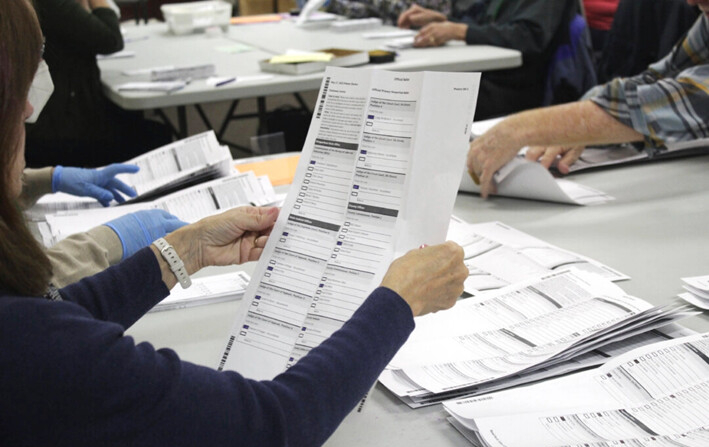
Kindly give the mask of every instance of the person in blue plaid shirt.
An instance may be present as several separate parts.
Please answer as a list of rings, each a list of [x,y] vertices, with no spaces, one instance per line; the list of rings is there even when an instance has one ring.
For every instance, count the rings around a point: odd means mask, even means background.
[[[486,197],[494,191],[493,175],[525,146],[530,146],[525,156],[531,160],[537,160],[547,168],[554,163],[562,174],[569,173],[569,166],[578,159],[586,145],[638,142],[651,150],[663,150],[664,144],[709,137],[709,0],[686,0],[691,5],[697,5],[702,13],[684,39],[665,57],[637,76],[616,79],[592,89],[577,102],[526,111],[509,116],[471,143],[467,159],[467,167],[473,179],[481,185],[481,196]]]

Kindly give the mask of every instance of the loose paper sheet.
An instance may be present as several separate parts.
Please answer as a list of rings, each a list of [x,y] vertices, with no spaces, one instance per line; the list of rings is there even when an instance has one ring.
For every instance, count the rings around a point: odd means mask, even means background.
[[[244,302],[228,340],[219,368],[236,370],[252,379],[270,379],[290,366],[334,332],[348,319],[377,285],[394,257],[423,243],[432,244],[444,241],[462,164],[479,83],[479,73],[396,73],[377,70],[356,70],[329,67],[325,75],[314,115],[292,188],[248,288]]]

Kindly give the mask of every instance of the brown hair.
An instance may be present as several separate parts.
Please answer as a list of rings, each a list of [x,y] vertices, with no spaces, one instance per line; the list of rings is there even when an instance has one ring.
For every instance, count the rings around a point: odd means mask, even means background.
[[[38,66],[42,44],[42,35],[34,9],[28,0],[0,0],[0,290],[25,295],[41,295],[45,293],[51,277],[51,268],[48,258],[30,232],[11,192],[9,174],[16,156],[18,146],[23,144],[21,138],[25,106],[28,92]]]

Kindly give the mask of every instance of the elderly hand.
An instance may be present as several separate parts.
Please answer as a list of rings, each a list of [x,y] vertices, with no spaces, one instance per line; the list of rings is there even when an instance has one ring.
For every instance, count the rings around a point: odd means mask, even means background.
[[[397,26],[401,28],[419,28],[433,22],[442,22],[447,20],[446,16],[440,12],[424,8],[418,5],[414,4],[400,15],[397,21]]]
[[[126,164],[112,164],[102,169],[89,169],[70,167],[56,166],[52,175],[52,192],[63,192],[77,196],[86,196],[95,198],[104,206],[108,206],[113,199],[121,203],[126,201],[121,193],[131,197],[136,197],[136,191],[122,181],[118,180],[115,176],[122,173],[134,173],[139,170],[139,166]]]
[[[394,261],[389,268],[382,281],[381,285],[398,293],[410,306],[415,317],[421,315],[452,307],[463,291],[463,283],[470,273],[463,261],[463,249],[455,243],[450,241],[443,244],[412,250]]]
[[[260,256],[267,241],[271,230],[277,219],[279,210],[273,207],[239,207],[214,216],[208,217],[169,234],[164,238],[173,246],[184,263],[188,273],[191,274],[207,266],[218,266],[236,264],[257,260]]]
[[[451,40],[464,40],[467,29],[467,25],[463,24],[446,21],[447,22],[432,23],[425,26],[417,35],[414,40],[414,47],[427,47],[440,46]]]
[[[483,198],[487,198],[489,194],[496,194],[496,189],[493,176],[499,169],[515,157],[522,146],[514,139],[514,132],[508,132],[502,129],[501,125],[504,125],[504,120],[481,136],[476,138],[471,142],[469,151],[467,157],[467,167],[468,171],[473,178],[480,186],[480,193]]]
[[[118,237],[121,243],[123,249],[122,260],[131,256],[142,248],[147,246],[155,240],[182,227],[188,223],[163,210],[154,209],[150,210],[143,210],[128,214],[108,222],[105,225],[112,229]]]
[[[584,146],[536,146],[528,148],[525,156],[527,160],[538,161],[543,166],[548,169],[555,165],[558,171],[564,175],[570,173],[570,166],[577,161],[585,148]]]

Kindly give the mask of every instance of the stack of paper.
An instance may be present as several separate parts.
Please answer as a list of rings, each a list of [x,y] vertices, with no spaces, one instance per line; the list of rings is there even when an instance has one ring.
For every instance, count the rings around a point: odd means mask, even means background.
[[[136,189],[138,196],[134,201],[148,199],[206,180],[230,175],[232,158],[228,146],[220,146],[213,131],[211,130],[156,149],[125,162],[139,166],[140,170],[134,174],[123,174],[118,177],[123,181]]]
[[[454,417],[451,421],[470,441],[479,446],[499,447],[546,446],[705,446],[709,444],[709,334],[697,334],[641,347],[612,360],[598,369],[518,389],[495,393],[483,397],[446,402],[444,408]]]
[[[479,295],[483,292],[496,289],[525,279],[572,266],[578,269],[597,274],[611,281],[627,280],[629,277],[595,260],[558,247],[508,226],[500,222],[492,222],[477,224],[469,224],[454,216],[450,224],[447,239],[454,241],[463,247],[465,263],[471,273],[465,283],[465,292],[472,295]]]
[[[244,272],[233,272],[229,273],[191,279],[193,284],[189,289],[184,289],[178,284],[172,289],[169,295],[154,307],[150,311],[157,311],[177,309],[232,300],[241,299],[250,280],[249,275]]]
[[[353,32],[382,27],[383,23],[382,19],[377,17],[369,17],[367,18],[363,18],[343,20],[332,23],[331,30],[337,32]]]
[[[574,369],[570,361],[607,345],[651,330],[692,314],[690,307],[678,302],[657,309],[641,299],[626,295],[619,287],[596,275],[577,270],[565,270],[515,284],[477,298],[470,298],[458,303],[453,309],[418,318],[415,331],[379,379],[384,385],[410,405],[419,406],[458,396],[479,394],[554,375]],[[590,366],[580,359],[576,369]]]
[[[208,131],[167,145],[153,150],[125,162],[139,166],[139,171],[134,174],[121,174],[116,177],[135,189],[138,194],[136,198],[128,200],[128,202],[145,201],[205,180],[227,176],[232,172],[232,158],[228,147],[219,144],[213,131]],[[27,213],[32,217],[38,217],[57,212],[101,207],[99,203],[91,198],[77,197],[62,193],[45,195]]]
[[[684,283],[683,287],[687,292],[680,294],[679,297],[692,304],[700,308],[709,310],[709,275],[703,276],[681,278]]]
[[[147,209],[162,209],[189,223],[234,207],[250,205],[262,206],[274,203],[277,198],[267,176],[256,177],[251,171],[214,180],[182,190],[152,201],[124,205],[119,207],[97,208],[86,210],[60,212],[46,216],[49,232],[44,238],[45,245],[50,246],[72,234],[84,231],[131,212]]]

